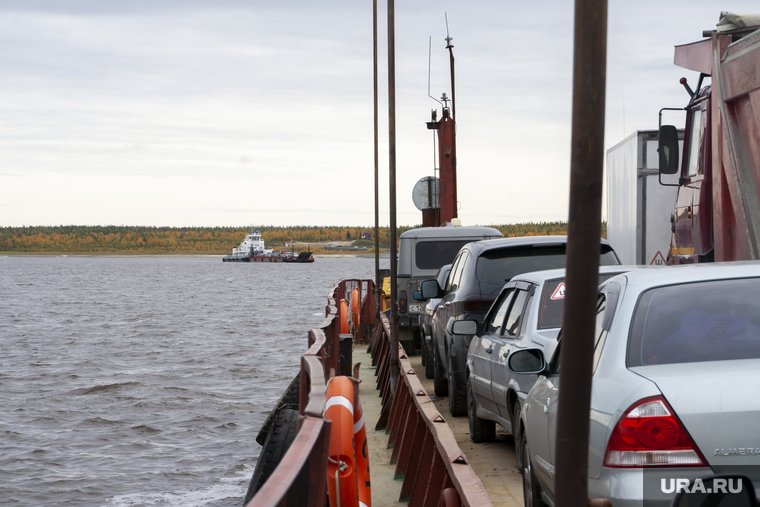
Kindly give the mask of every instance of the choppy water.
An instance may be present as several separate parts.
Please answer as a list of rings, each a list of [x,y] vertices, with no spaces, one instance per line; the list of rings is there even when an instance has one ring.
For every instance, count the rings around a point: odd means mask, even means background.
[[[362,258],[320,258],[310,265],[222,263],[219,258],[165,257],[0,257],[0,505],[197,505],[214,506],[241,505],[261,446],[254,442],[257,431],[286,386],[298,371],[300,356],[306,348],[307,330],[322,323],[327,294],[340,278],[373,278],[375,260]]]

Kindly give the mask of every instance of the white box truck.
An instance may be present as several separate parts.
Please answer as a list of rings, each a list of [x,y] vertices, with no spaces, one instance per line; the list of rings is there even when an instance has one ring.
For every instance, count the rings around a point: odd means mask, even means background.
[[[635,265],[664,265],[670,245],[672,232],[671,216],[678,186],[677,176],[663,176],[662,182],[669,185],[662,185],[659,180],[658,130],[646,130],[635,132],[607,151],[606,160],[607,210],[607,238],[623,264]],[[682,148],[683,131],[679,131],[679,142]]]

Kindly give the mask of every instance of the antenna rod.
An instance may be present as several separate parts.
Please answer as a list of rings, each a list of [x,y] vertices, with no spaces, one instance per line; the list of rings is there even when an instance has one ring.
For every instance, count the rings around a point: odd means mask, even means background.
[[[429,58],[428,81],[428,96],[437,102],[444,108],[444,104],[440,101],[431,95],[430,91],[431,85],[431,65],[432,43],[432,36],[429,36]]]
[[[447,33],[446,41],[447,43],[446,49],[448,49],[450,54],[450,63],[451,85],[451,93],[452,109],[451,114],[454,119],[456,119],[455,108],[455,66],[453,52],[453,44],[451,44],[452,39],[449,34],[447,15],[445,12],[445,14]]]

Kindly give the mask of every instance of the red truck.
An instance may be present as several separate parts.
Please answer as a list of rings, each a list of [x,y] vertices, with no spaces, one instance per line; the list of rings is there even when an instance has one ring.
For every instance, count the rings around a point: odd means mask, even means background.
[[[676,47],[674,62],[678,66],[701,73],[696,90],[691,90],[684,77],[680,80],[692,97],[686,108],[685,134],[680,168],[678,153],[678,133],[673,125],[660,126],[659,140],[660,174],[680,174],[674,212],[671,218],[673,236],[667,262],[676,264],[717,261],[760,259],[760,16],[739,16],[723,12],[717,30],[702,33],[707,39]],[[709,85],[702,86],[706,77],[710,79]]]

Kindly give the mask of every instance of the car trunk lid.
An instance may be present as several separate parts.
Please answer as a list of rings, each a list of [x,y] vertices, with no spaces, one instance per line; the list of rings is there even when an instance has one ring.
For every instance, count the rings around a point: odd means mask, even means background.
[[[737,360],[641,366],[629,368],[634,372],[654,382],[658,387],[715,473],[737,473],[749,476],[756,484],[760,477],[760,359]]]

